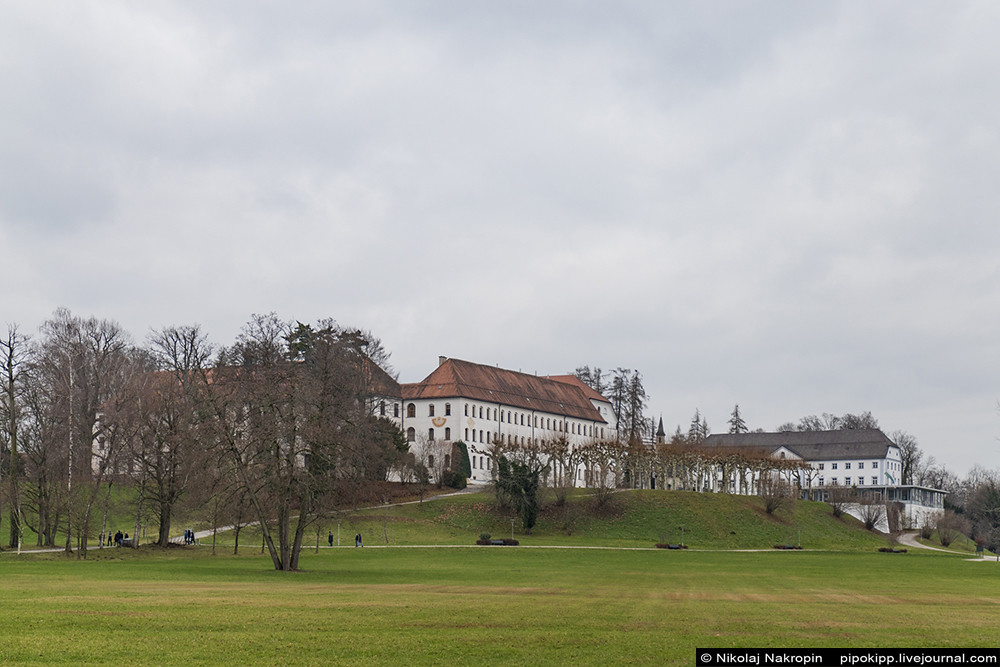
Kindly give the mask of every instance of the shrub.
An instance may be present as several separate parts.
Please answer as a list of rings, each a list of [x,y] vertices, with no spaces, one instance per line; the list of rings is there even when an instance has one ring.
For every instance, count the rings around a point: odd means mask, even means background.
[[[465,476],[460,473],[453,470],[447,470],[442,474],[442,478],[441,480],[443,485],[458,490],[465,489],[467,486],[467,480]]]
[[[930,519],[925,519],[925,520],[920,527],[920,537],[924,539],[929,539],[933,536],[934,526]]]
[[[942,546],[947,547],[960,535],[970,532],[969,522],[963,517],[956,514],[952,510],[947,510],[944,514],[939,517],[936,524],[936,528],[938,533],[938,540]]]

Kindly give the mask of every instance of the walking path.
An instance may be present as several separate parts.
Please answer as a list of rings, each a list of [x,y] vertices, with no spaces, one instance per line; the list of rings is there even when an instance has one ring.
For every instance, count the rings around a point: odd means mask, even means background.
[[[913,532],[907,532],[899,535],[899,542],[909,548],[916,548],[941,552],[957,555],[970,555],[966,552],[961,552],[948,549],[931,546],[920,543],[917,539],[917,533]],[[989,562],[994,559],[992,555],[988,556],[984,553],[983,555],[973,558],[969,558],[966,560],[977,562]]]

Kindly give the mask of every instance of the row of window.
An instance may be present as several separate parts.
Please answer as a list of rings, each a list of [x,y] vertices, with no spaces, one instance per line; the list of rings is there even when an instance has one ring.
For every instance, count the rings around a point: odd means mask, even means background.
[[[478,408],[478,418],[512,424],[559,431],[575,435],[581,435],[594,436],[594,426],[550,418],[545,418],[535,415],[533,419],[524,413],[515,413],[509,410],[505,411],[496,408],[472,405],[465,403],[464,408],[465,416],[471,416],[476,417]],[[406,418],[416,418],[416,403],[409,403],[406,408]],[[436,414],[435,404],[428,404],[428,416],[433,418]],[[451,403],[444,403],[444,416],[451,416]],[[380,414],[385,417],[385,405],[383,400],[381,405]],[[399,406],[394,404],[394,416],[398,417]],[[600,437],[604,438],[603,427],[600,427]]]
[[[851,476],[844,477],[844,486],[851,486],[854,482]],[[879,485],[879,481],[877,476],[872,476],[870,484],[873,485]],[[865,485],[864,476],[858,476],[856,482],[859,485]],[[838,486],[839,482],[837,477],[833,477],[831,480],[831,486]],[[825,486],[825,481],[823,477],[818,478],[818,486]]]
[[[880,462],[876,460],[870,462],[870,468],[878,470]],[[865,460],[856,462],[856,468],[860,470],[865,468]],[[852,462],[844,462],[844,469],[849,470],[852,468]],[[838,464],[836,461],[831,464],[831,470],[838,470]],[[818,470],[824,470],[826,464],[822,463],[818,463]],[[887,464],[891,469],[892,466],[891,462]]]

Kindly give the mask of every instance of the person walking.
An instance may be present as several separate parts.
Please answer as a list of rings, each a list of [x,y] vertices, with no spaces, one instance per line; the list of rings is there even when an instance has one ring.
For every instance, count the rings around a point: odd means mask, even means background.
[[[328,535],[328,543],[331,548],[333,545],[333,535],[331,530]]]

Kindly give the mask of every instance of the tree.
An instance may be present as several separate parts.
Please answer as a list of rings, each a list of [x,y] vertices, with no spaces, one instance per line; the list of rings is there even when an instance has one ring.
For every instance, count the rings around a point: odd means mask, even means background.
[[[221,444],[260,524],[266,547],[276,570],[297,571],[305,529],[340,497],[360,494],[372,480],[368,460],[395,446],[371,417],[372,394],[367,352],[378,348],[361,331],[339,327],[332,319],[319,322],[315,327],[283,323],[274,314],[253,316],[233,346],[220,352],[208,393]]]
[[[213,349],[198,325],[177,327],[166,327],[149,335],[149,348],[156,372],[148,372],[136,388],[136,396],[142,400],[135,413],[140,421],[132,450],[132,461],[146,480],[149,498],[157,507],[159,529],[157,543],[161,546],[169,545],[173,508],[204,469],[204,453],[210,449],[210,427],[205,421],[210,418],[206,401],[209,370]]]
[[[574,372],[575,376],[602,396],[607,388],[606,382],[607,374],[601,368],[596,366],[592,369],[587,365],[577,368]]]
[[[93,461],[93,442],[104,434],[95,430],[99,414],[110,399],[121,394],[134,369],[135,354],[128,336],[114,321],[75,317],[67,309],[60,309],[41,326],[39,339],[32,352],[31,377],[38,385],[31,404],[35,409],[31,418],[39,421],[37,446],[43,449],[43,465],[35,469],[38,500],[46,506],[38,508],[47,540],[53,540],[60,512],[66,521],[66,550],[71,552],[74,529],[81,555],[85,555],[90,513],[106,469]]]
[[[774,472],[766,471],[759,477],[758,486],[759,493],[764,502],[764,507],[767,514],[772,514],[778,510],[791,506],[795,503],[791,485]]]
[[[538,459],[519,460],[502,455],[497,461],[497,477],[495,483],[495,489],[498,499],[515,510],[521,520],[524,532],[529,535],[536,522],[539,509],[538,492],[541,477],[545,468]]]
[[[736,404],[729,420],[729,434],[736,434],[745,433],[749,430],[740,413],[739,406],[740,405]]]
[[[948,547],[960,535],[967,535],[970,531],[970,524],[968,520],[952,511],[947,509],[938,519],[936,523],[936,528],[940,544],[944,547]]]
[[[707,422],[700,414],[700,410],[696,409],[695,415],[693,417],[688,432],[687,439],[689,444],[700,445],[708,436],[710,432]]]
[[[886,505],[880,501],[868,496],[864,496],[859,499],[859,505],[860,517],[867,530],[872,531],[876,529],[881,522],[887,518]]]
[[[16,325],[9,325],[6,337],[0,340],[0,378],[2,397],[0,401],[0,416],[3,422],[0,431],[0,439],[3,443],[7,456],[6,498],[9,510],[10,536],[9,546],[20,548],[23,531],[19,478],[23,472],[18,442],[23,416],[23,405],[26,379],[25,370],[28,358],[28,339],[20,334]],[[0,459],[0,477],[4,476]]]
[[[851,500],[851,488],[842,486],[830,486],[826,492],[826,501],[831,507],[833,516],[837,518],[841,517],[844,512],[846,506]]]
[[[823,413],[822,416],[811,415],[801,418],[798,423],[788,422],[779,426],[777,431],[813,431],[879,429],[878,423],[870,412],[866,411],[857,415],[846,413],[841,417],[828,413]]]
[[[890,438],[900,451],[901,463],[901,479],[896,481],[901,484],[909,485],[914,483],[914,472],[919,468],[923,454],[915,437],[905,431],[897,430],[892,433]]]

